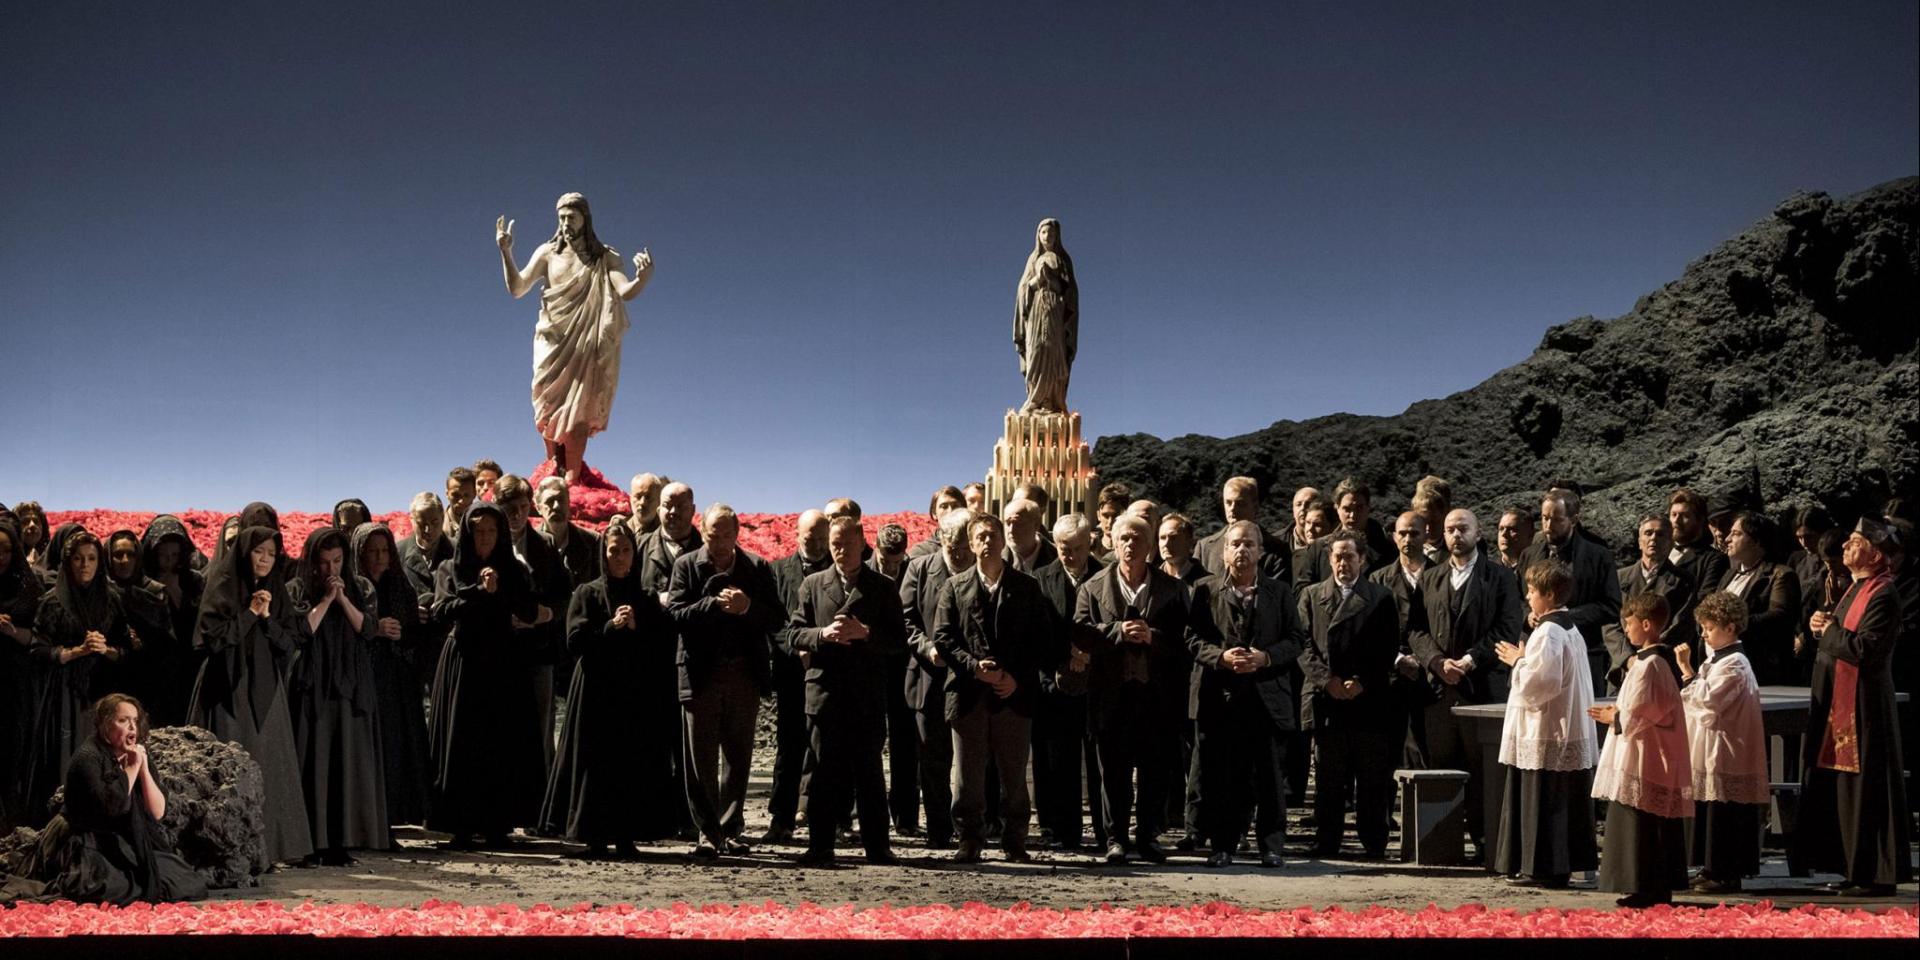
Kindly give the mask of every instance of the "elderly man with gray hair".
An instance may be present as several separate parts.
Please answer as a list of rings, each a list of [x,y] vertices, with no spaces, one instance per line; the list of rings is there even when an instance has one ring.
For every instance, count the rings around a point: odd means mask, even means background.
[[[1033,500],[1015,499],[1007,504],[1000,517],[1004,525],[1006,545],[1003,559],[1017,570],[1030,575],[1038,569],[1057,559],[1057,552],[1044,535],[1044,508]]]
[[[1074,689],[1073,678],[1083,679],[1088,657],[1085,649],[1094,641],[1076,645],[1072,639],[1078,627],[1073,621],[1079,590],[1103,565],[1092,555],[1097,529],[1084,513],[1067,513],[1055,522],[1051,536],[1059,558],[1039,569],[1034,576],[1055,614],[1051,656],[1059,666],[1042,676],[1033,729],[1034,744],[1033,761],[1034,799],[1042,843],[1073,852],[1082,848],[1082,771],[1090,788],[1085,795],[1094,830],[1095,847],[1105,848],[1099,762],[1087,728],[1087,700],[1084,688]],[[1072,675],[1063,685],[1061,673]]]
[[[785,625],[785,612],[769,564],[738,546],[739,522],[734,510],[723,502],[708,506],[703,517],[703,545],[677,558],[670,578],[668,611],[678,627],[678,692],[686,738],[684,778],[690,813],[699,836],[693,854],[701,859],[750,851],[741,836],[759,698],[770,689],[769,639]]]

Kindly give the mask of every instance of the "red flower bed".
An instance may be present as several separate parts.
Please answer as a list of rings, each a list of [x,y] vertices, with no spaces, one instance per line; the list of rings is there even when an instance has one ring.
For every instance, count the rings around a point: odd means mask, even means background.
[[[1659,907],[1643,910],[1492,910],[1476,905],[1406,911],[1377,907],[1356,911],[1304,907],[1287,911],[1248,910],[1221,903],[1181,907],[1042,909],[1023,904],[1004,909],[977,904],[863,908],[849,906],[713,905],[644,909],[627,906],[469,906],[430,900],[415,908],[383,908],[352,904],[282,906],[272,902],[223,902],[114,908],[61,903],[0,908],[0,937],[54,937],[74,935],[265,934],[335,937],[402,936],[606,936],[665,939],[1017,940],[1022,939],[1270,937],[1609,938],[1914,938],[1920,935],[1914,912],[1895,909],[1883,913],[1804,906],[1783,912],[1763,903],[1709,908]]]

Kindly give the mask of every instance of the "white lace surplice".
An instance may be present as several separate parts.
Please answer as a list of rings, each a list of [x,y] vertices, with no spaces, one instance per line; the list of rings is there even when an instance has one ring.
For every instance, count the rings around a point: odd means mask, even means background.
[[[1592,797],[1618,802],[1653,815],[1675,819],[1693,816],[1693,778],[1679,687],[1669,666],[1661,659],[1652,656],[1631,658],[1616,702],[1618,730],[1608,737],[1600,756],[1592,790]]]
[[[1697,801],[1769,804],[1768,740],[1765,734],[1757,680],[1744,652],[1710,657],[1692,683],[1681,691],[1687,724],[1694,793]]]
[[[1586,713],[1592,705],[1592,683],[1585,644],[1578,630],[1543,621],[1527,639],[1522,658],[1513,666],[1498,761],[1522,770],[1576,771],[1593,768],[1597,758],[1595,722]]]
[[[553,282],[552,277],[543,292],[540,315],[535,334],[531,398],[537,428],[544,438],[557,441],[580,429],[590,437],[606,429],[620,373],[622,338],[629,325],[625,304],[612,289],[611,272],[619,264],[619,255],[609,248],[600,262]]]

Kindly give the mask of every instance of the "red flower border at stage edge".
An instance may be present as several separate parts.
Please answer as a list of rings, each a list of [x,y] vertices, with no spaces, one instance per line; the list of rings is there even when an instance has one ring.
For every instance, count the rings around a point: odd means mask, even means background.
[[[1810,906],[1778,911],[1767,903],[1712,907],[1659,907],[1643,910],[1491,910],[1479,905],[1406,911],[1380,907],[1258,911],[1220,903],[1180,907],[1044,909],[1022,904],[1003,909],[980,904],[861,908],[850,906],[715,905],[644,908],[582,904],[565,907],[472,906],[429,900],[417,908],[386,908],[357,904],[302,904],[289,907],[270,901],[104,907],[66,903],[0,908],[0,938],[84,935],[299,935],[329,937],[416,936],[605,936],[684,939],[1012,940],[1023,939],[1271,937],[1607,938],[1914,938],[1920,934],[1914,911],[1895,909],[1879,913]]]

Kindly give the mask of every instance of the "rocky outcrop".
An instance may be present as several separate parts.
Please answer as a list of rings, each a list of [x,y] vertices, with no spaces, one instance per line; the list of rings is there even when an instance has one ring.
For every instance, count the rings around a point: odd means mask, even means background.
[[[1227,439],[1191,436],[1165,441],[1142,434],[1100,437],[1093,454],[1102,479],[1130,481],[1141,494],[1178,506],[1207,525],[1217,525],[1219,487],[1227,477],[1246,473],[1283,499],[1301,484],[1328,487],[1345,475],[1358,476],[1376,490],[1376,513],[1403,508],[1421,475],[1448,477],[1460,504],[1488,510],[1531,501],[1554,479],[1576,480],[1587,492],[1584,521],[1614,543],[1625,544],[1638,514],[1664,508],[1668,491],[1691,484],[1718,505],[1742,505],[1777,515],[1820,502],[1844,517],[1920,491],[1920,222],[1920,178],[1904,178],[1839,201],[1822,193],[1796,194],[1764,220],[1689,265],[1681,277],[1642,298],[1628,314],[1606,321],[1585,316],[1549,329],[1532,357],[1459,394],[1417,403],[1393,417],[1329,416],[1303,422],[1280,421],[1259,432]],[[1268,515],[1270,524],[1284,523],[1284,505]]]

